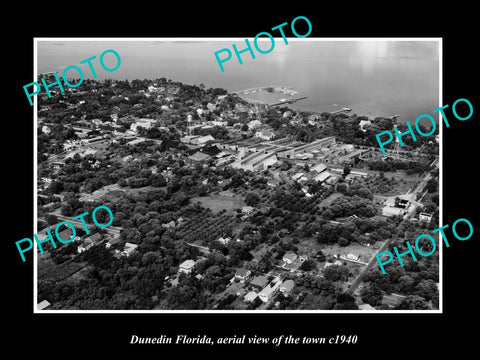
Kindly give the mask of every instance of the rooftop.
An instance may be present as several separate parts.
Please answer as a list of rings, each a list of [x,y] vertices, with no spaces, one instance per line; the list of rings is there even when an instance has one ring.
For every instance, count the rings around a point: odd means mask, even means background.
[[[187,260],[186,260],[179,265],[179,267],[187,269],[193,268],[191,267],[195,266],[195,261],[190,259],[189,259]]]
[[[196,161],[202,161],[206,160],[210,158],[210,155],[205,154],[201,152],[197,152],[189,157],[189,160]]]
[[[256,276],[250,283],[250,285],[257,286],[262,288],[267,285],[268,281],[268,280],[266,276]]]
[[[293,280],[289,279],[280,284],[280,289],[281,291],[285,291],[289,292],[290,291],[294,288],[295,284]]]
[[[47,307],[51,305],[47,300],[45,300],[41,301],[41,302],[37,304],[37,310],[43,310],[47,308]]]

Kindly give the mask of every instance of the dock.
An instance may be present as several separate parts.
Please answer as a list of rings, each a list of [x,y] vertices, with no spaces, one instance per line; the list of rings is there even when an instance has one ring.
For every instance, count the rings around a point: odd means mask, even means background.
[[[286,104],[290,104],[307,98],[306,96],[304,97],[295,98],[288,100],[287,100],[270,105],[270,107],[272,107]]]
[[[341,109],[330,113],[332,115],[338,114],[340,113],[344,113],[352,111],[352,108],[346,108],[346,107]]]

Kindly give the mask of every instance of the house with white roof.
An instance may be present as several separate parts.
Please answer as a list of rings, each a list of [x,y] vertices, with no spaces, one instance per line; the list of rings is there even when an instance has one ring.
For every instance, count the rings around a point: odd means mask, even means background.
[[[37,304],[37,310],[43,310],[50,306],[51,304],[46,300],[45,300],[41,301],[41,302]]]
[[[83,243],[78,246],[77,251],[79,253],[81,253],[100,243],[103,236],[99,233],[92,234],[94,235],[89,236],[84,239]]]
[[[287,253],[283,256],[283,260],[286,264],[290,264],[294,262],[297,258],[297,254],[293,253]]]
[[[275,133],[271,130],[261,130],[263,131],[258,131],[255,133],[255,137],[257,137],[261,139],[269,141],[275,138]]]
[[[252,292],[249,292],[245,295],[244,300],[246,302],[253,302],[258,296],[259,295],[255,292],[251,291]]]
[[[253,120],[248,123],[247,124],[247,125],[249,129],[250,130],[260,127],[262,125],[261,121],[257,120]]]
[[[261,300],[266,303],[266,302],[270,301],[279,289],[280,286],[282,282],[279,278],[277,278],[259,292],[258,295]]]
[[[124,247],[124,249],[121,255],[124,256],[128,257],[134,252],[135,252],[138,245],[127,242]]]
[[[188,275],[189,274],[192,272],[196,264],[197,263],[193,260],[190,259],[186,260],[182,263],[179,266],[178,272],[182,272]]]

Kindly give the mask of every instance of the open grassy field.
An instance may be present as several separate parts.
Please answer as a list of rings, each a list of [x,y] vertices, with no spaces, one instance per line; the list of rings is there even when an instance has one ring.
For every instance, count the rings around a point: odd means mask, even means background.
[[[318,207],[322,208],[323,207],[328,208],[334,200],[342,196],[344,196],[340,193],[332,193],[332,194],[323,200],[318,204]]]
[[[383,178],[378,175],[371,176],[365,179],[363,178],[357,178],[354,183],[364,185],[371,190],[374,195],[395,196],[407,193],[409,189],[413,189],[417,184],[421,177],[418,174],[408,175],[403,172],[385,172]]]
[[[40,280],[49,280],[57,282],[64,280],[70,277],[79,271],[87,265],[87,263],[77,263],[70,260],[57,266],[49,257],[43,257],[39,255],[38,258],[37,278]]]
[[[298,249],[298,254],[303,255],[305,255],[309,257],[313,257],[318,251],[322,249],[323,245],[319,243],[318,242],[315,237],[311,237],[309,238],[304,238],[300,239],[300,241],[296,246]]]
[[[337,244],[329,245],[323,248],[322,252],[326,255],[342,254],[340,255],[352,254],[357,256],[360,255],[360,261],[365,262],[369,262],[372,257],[376,254],[383,244],[385,242],[381,241],[369,247],[361,245],[356,243],[352,243],[346,247],[342,247]]]
[[[225,209],[228,212],[233,212],[237,209],[246,205],[243,198],[228,191],[224,191],[218,194],[211,194],[207,196],[201,197],[195,197],[191,198],[191,203],[194,203],[198,201],[202,204],[202,206],[211,210],[212,212],[217,213]]]

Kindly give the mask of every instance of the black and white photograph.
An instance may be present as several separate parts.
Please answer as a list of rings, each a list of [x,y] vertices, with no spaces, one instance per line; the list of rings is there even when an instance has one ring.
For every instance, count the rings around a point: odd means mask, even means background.
[[[438,252],[416,261],[408,254],[381,270],[375,254],[397,247],[401,253],[408,249],[404,241],[439,228],[439,134],[428,118],[417,121],[421,134],[436,131],[432,136],[406,134],[380,148],[376,136],[380,132],[406,133],[406,121],[440,107],[441,39],[291,39],[286,45],[281,37],[257,42],[259,48],[275,48],[270,54],[238,53],[244,64],[232,58],[222,74],[213,54],[220,49],[248,47],[243,39],[220,40],[142,39],[135,41],[113,39],[41,39],[36,42],[38,83],[52,86],[37,95],[37,235],[42,244],[37,253],[37,310],[152,310],[235,311],[438,310],[441,283]],[[111,209],[111,227],[95,227],[91,213],[100,205]],[[424,239],[417,244],[424,254],[438,246],[438,232],[434,243]],[[56,72],[73,87],[54,85]],[[102,217],[99,224],[109,221],[108,212],[97,210]],[[84,59],[94,54],[91,73]],[[86,228],[75,216],[85,213]]]

